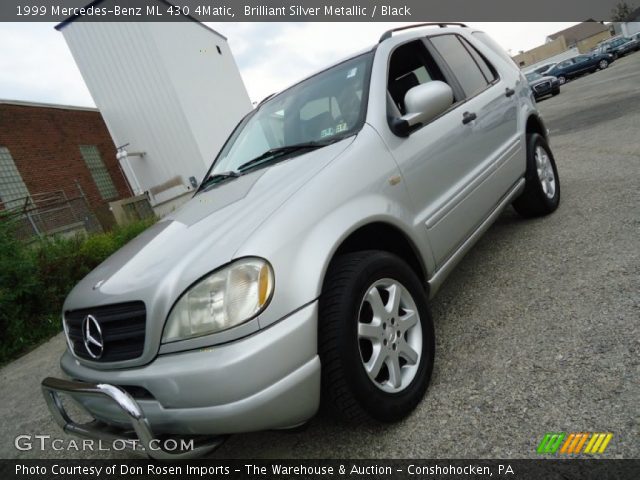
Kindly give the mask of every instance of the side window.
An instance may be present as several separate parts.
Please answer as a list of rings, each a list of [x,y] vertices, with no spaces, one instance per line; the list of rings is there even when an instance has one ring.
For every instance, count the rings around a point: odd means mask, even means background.
[[[424,44],[421,40],[417,40],[401,45],[395,49],[390,59],[387,87],[390,99],[390,109],[397,109],[396,115],[389,111],[390,116],[402,115],[406,113],[404,102],[405,95],[412,87],[435,80],[445,81],[444,77],[431,56],[427,51]]]
[[[467,97],[474,95],[488,86],[489,82],[476,62],[471,54],[459,39],[458,35],[447,34],[430,37],[431,42],[447,64],[457,79],[461,86]]]
[[[487,81],[491,83],[498,78],[495,68],[491,65],[489,63],[465,38],[459,37],[459,39],[471,55],[478,66],[481,70]]]

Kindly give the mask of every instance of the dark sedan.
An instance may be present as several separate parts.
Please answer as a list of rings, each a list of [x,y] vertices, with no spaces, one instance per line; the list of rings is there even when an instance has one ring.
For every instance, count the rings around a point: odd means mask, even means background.
[[[561,85],[570,79],[587,73],[591,73],[601,69],[607,68],[614,60],[613,54],[594,54],[592,55],[580,55],[561,62],[557,64],[546,72],[547,75],[556,77]]]
[[[525,75],[529,83],[529,85],[536,100],[547,95],[556,95],[560,93],[560,84],[557,78],[553,76],[544,76],[535,72],[530,72]]]

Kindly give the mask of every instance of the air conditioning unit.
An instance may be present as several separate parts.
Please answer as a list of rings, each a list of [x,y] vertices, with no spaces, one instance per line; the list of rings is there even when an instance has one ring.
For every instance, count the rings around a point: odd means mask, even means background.
[[[110,209],[114,217],[117,224],[122,226],[136,221],[152,217],[155,215],[148,198],[146,194],[135,196],[109,203]]]

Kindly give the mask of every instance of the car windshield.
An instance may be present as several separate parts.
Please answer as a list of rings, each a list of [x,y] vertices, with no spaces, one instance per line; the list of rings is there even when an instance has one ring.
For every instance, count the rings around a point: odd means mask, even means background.
[[[532,73],[528,73],[525,75],[528,81],[533,81],[544,77],[540,74],[536,72],[530,72]]]
[[[368,52],[323,71],[264,101],[252,112],[243,119],[222,149],[205,179],[217,175],[241,172],[249,165],[262,160],[276,153],[291,153],[304,150],[304,146],[316,148],[357,133],[364,123],[369,74],[373,53]]]

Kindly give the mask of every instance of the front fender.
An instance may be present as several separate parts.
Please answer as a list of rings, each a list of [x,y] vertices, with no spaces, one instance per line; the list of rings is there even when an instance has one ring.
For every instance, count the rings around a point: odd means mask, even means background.
[[[415,215],[404,182],[397,182],[401,175],[397,166],[376,132],[366,125],[356,139],[342,154],[328,165],[263,223],[255,233],[238,250],[234,256],[257,255],[270,261],[274,269],[275,279],[274,295],[269,306],[259,319],[261,328],[269,325],[319,297],[327,268],[339,246],[353,232],[363,226],[375,222],[387,223],[405,234],[413,244],[427,271],[433,271],[433,260],[426,236],[426,229],[414,224]]]

